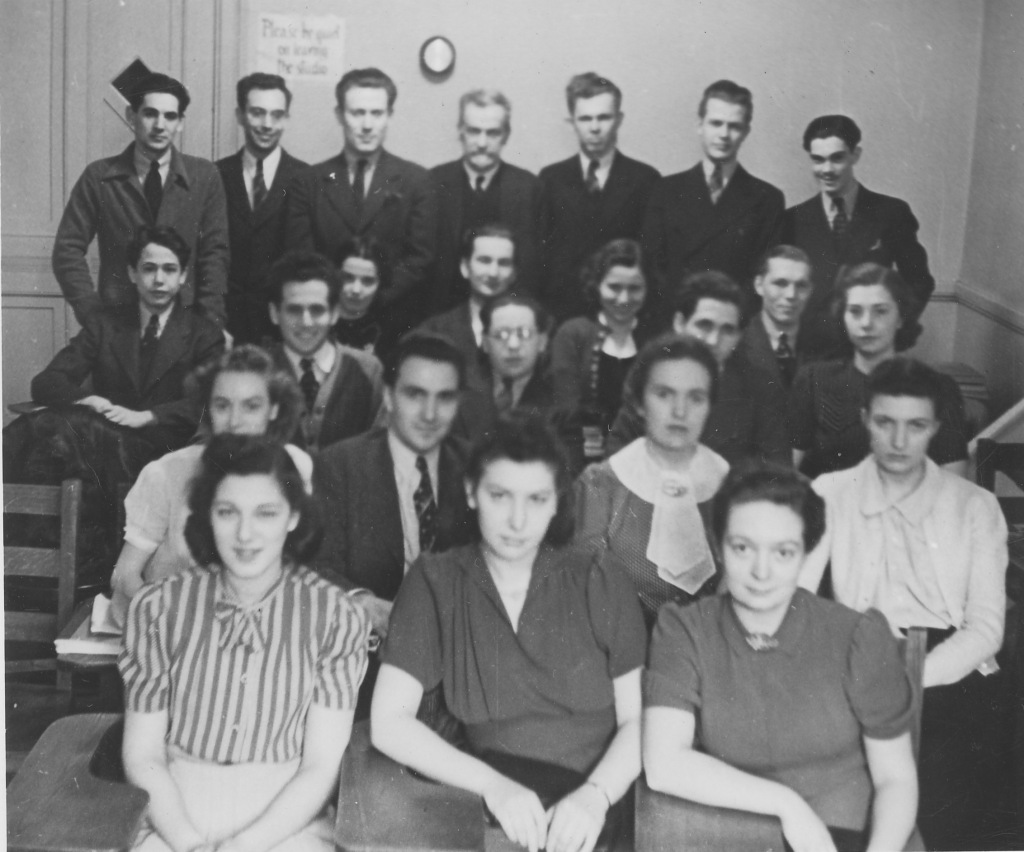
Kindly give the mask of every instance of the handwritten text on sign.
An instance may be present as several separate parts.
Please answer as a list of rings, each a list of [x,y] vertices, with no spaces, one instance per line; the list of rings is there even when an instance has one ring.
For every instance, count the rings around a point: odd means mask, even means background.
[[[318,81],[335,83],[344,71],[343,55],[345,27],[343,18],[335,16],[305,16],[262,13],[257,18],[257,57],[260,70],[281,75],[295,80]]]

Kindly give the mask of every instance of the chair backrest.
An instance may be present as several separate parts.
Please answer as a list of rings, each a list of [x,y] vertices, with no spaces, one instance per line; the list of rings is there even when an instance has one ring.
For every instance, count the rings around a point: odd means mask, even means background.
[[[1003,443],[988,439],[978,439],[976,454],[976,480],[978,485],[994,493],[996,489],[996,473],[1003,473],[1019,488],[1024,489],[1024,443]],[[1024,497],[999,496],[1000,504],[1009,526],[1024,523]]]
[[[56,579],[57,599],[56,612],[5,612],[5,642],[38,642],[51,643],[72,615],[77,577],[78,557],[77,546],[82,484],[79,479],[67,479],[59,486],[26,485],[3,483],[5,526],[11,523],[10,515],[57,517],[60,524],[59,542],[56,547],[4,546],[4,579],[13,577]],[[7,661],[6,671],[23,671],[55,667],[50,661],[50,657],[34,660]]]
[[[923,703],[923,676],[924,664],[927,653],[927,631],[922,628],[909,628],[903,646],[904,662],[910,681],[913,695],[914,711],[911,733],[913,752],[916,761],[919,754]]]

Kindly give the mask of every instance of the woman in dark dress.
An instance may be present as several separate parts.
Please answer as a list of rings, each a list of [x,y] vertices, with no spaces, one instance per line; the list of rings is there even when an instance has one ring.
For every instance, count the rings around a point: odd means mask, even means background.
[[[336,339],[343,344],[382,357],[378,348],[381,343],[381,326],[373,309],[378,292],[387,283],[384,279],[387,274],[386,256],[381,245],[372,236],[354,237],[343,245],[336,256],[336,262],[341,275],[342,285],[339,304],[340,318],[334,329]]]
[[[475,449],[467,466],[466,488],[470,506],[476,510],[480,539],[476,544],[419,558],[407,575],[395,602],[371,709],[372,743],[383,752],[431,778],[478,793],[509,839],[534,851],[590,852],[602,835],[602,848],[622,848],[623,809],[631,809],[630,787],[639,772],[640,673],[646,650],[646,634],[636,597],[623,570],[589,554],[565,548],[572,535],[571,484],[563,451],[540,418],[504,420]],[[416,717],[423,694],[441,684],[448,709],[465,727],[468,752],[449,744]]]
[[[867,456],[869,448],[868,433],[862,419],[869,374],[880,364],[912,346],[921,332],[913,293],[896,270],[873,263],[865,263],[843,269],[837,279],[835,309],[842,319],[854,350],[851,359],[807,363],[798,373],[790,397],[790,429],[795,465],[810,478],[855,466]],[[963,476],[966,472],[967,439],[962,397],[954,379],[945,376],[944,400],[938,415],[941,425],[929,448],[929,456],[937,463]]]
[[[606,435],[622,403],[623,383],[638,351],[649,338],[650,323],[643,313],[648,287],[648,278],[640,245],[630,239],[618,239],[610,242],[591,256],[582,273],[587,297],[593,307],[592,315],[572,318],[560,326],[551,343],[551,363],[556,396],[561,406],[578,412],[584,429],[585,456],[589,459],[603,459]]]
[[[652,641],[644,684],[643,755],[647,781],[653,789],[704,804],[779,817],[787,845],[797,852],[903,849],[914,828],[918,787],[910,736],[913,708],[911,686],[886,618],[875,609],[860,613],[797,588],[805,554],[819,542],[825,527],[825,505],[804,478],[785,467],[767,466],[730,473],[715,500],[714,532],[723,553],[725,592],[685,607],[672,602],[662,607]]]

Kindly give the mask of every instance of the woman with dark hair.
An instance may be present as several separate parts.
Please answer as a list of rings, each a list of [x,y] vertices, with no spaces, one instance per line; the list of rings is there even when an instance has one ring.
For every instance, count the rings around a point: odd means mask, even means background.
[[[186,535],[196,565],[144,589],[131,603],[119,666],[125,686],[124,770],[129,781],[149,793],[148,824],[135,846],[147,850],[333,850],[333,823],[324,812],[337,784],[341,760],[348,742],[359,684],[365,672],[369,631],[365,616],[340,590],[304,566],[319,544],[321,530],[303,481],[289,453],[278,444],[247,436],[219,435],[209,443],[191,490]]]
[[[639,401],[646,433],[600,464],[587,468],[577,481],[577,537],[582,547],[611,551],[625,567],[635,587],[649,627],[653,625],[658,608],[669,599],[685,603],[713,590],[717,579],[716,559],[706,533],[710,501],[730,467],[726,460],[699,442],[717,387],[718,368],[710,348],[695,339],[670,335],[653,340],[638,353],[627,393]]]
[[[434,779],[479,793],[509,839],[534,851],[540,849],[590,852],[603,831],[605,848],[622,848],[622,811],[632,806],[629,796],[617,807],[639,772],[639,677],[647,643],[637,600],[621,570],[584,553],[564,548],[573,535],[572,491],[567,462],[555,436],[539,417],[504,419],[475,448],[467,467],[466,492],[478,522],[479,542],[443,553],[421,556],[407,575],[395,603],[371,710],[372,740],[381,751]],[[431,731],[416,715],[423,693],[441,684],[448,710],[464,724],[469,752],[461,751]]]
[[[378,293],[382,287],[386,288],[388,270],[386,254],[381,244],[373,236],[356,236],[342,246],[335,257],[342,283],[339,301],[340,318],[334,329],[335,337],[339,343],[374,354],[380,355],[377,349],[381,336],[381,326],[373,307]]]
[[[129,602],[144,584],[173,574],[192,563],[183,532],[188,514],[187,495],[192,480],[199,469],[205,441],[167,454],[145,466],[126,498],[124,544],[112,574],[113,603],[111,613],[116,623],[122,624]],[[278,368],[269,354],[255,345],[242,345],[223,354],[220,358],[196,371],[190,379],[195,394],[205,402],[199,432],[205,439],[220,434],[264,435],[276,443],[285,444],[295,432],[302,407],[300,392],[291,374]],[[286,446],[306,484],[312,481],[312,460],[301,448]]]
[[[644,685],[643,757],[647,780],[653,789],[700,803],[779,817],[788,846],[797,852],[903,849],[914,828],[918,783],[909,735],[913,712],[911,686],[886,618],[876,610],[860,613],[797,588],[805,555],[818,543],[825,529],[825,506],[806,479],[784,466],[764,465],[730,473],[715,499],[714,532],[723,556],[725,592],[685,607],[672,603],[662,608],[652,639]]]
[[[842,321],[854,350],[851,359],[807,363],[798,373],[790,397],[790,431],[796,467],[810,477],[855,466],[868,455],[868,435],[863,419],[868,377],[877,366],[914,345],[921,332],[914,295],[897,271],[872,262],[842,268],[836,282],[835,311]],[[963,476],[966,471],[967,439],[963,403],[959,388],[953,378],[943,377],[946,391],[938,416],[941,427],[931,444],[929,455],[937,463]]]
[[[585,292],[592,309],[591,315],[572,318],[560,326],[551,343],[551,361],[555,392],[560,406],[578,413],[583,424],[585,452],[587,459],[603,458],[606,435],[622,403],[623,384],[638,351],[650,336],[649,325],[642,313],[648,288],[643,254],[639,243],[629,239],[618,239],[610,242],[590,257],[581,274]]]

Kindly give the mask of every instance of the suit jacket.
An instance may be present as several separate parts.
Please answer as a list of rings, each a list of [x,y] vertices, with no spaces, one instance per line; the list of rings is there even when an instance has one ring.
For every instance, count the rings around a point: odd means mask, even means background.
[[[444,336],[459,350],[465,360],[466,372],[466,387],[471,388],[490,388],[490,379],[485,357],[477,343],[472,327],[468,300],[440,314],[430,317],[416,329],[422,332]]]
[[[431,274],[433,289],[433,312],[444,311],[469,297],[468,286],[459,269],[462,237],[467,227],[463,206],[467,176],[462,159],[431,168],[430,173],[437,200],[437,250]],[[499,182],[500,205],[501,213],[499,221],[510,228],[517,237],[517,288],[536,293],[539,283],[539,228],[542,202],[540,181],[531,172],[507,163],[502,163],[494,179]]]
[[[594,198],[587,192],[579,155],[575,154],[566,160],[544,167],[539,176],[543,190],[542,248],[544,265],[543,284],[540,299],[559,321],[588,313],[590,309],[580,279],[581,267],[591,254],[615,238],[639,239],[648,199],[661,174],[653,167],[616,152],[605,187]]]
[[[295,176],[308,166],[282,149],[278,167],[266,197],[257,210],[252,211],[243,176],[243,149],[217,162],[226,195],[231,254],[226,297],[227,329],[233,335],[235,343],[261,343],[266,336],[277,338],[276,329],[270,321],[263,281],[268,268],[286,251],[285,232],[286,188]]]
[[[323,542],[314,564],[318,571],[347,588],[366,588],[379,598],[393,600],[404,577],[404,542],[398,493],[386,429],[380,428],[333,445],[316,456],[314,463],[314,495],[328,521]],[[470,536],[469,512],[462,480],[464,456],[461,445],[449,438],[441,446],[436,493],[438,536],[437,551],[469,542]]]
[[[831,315],[835,279],[840,266],[870,261],[896,268],[916,295],[922,311],[936,285],[928,267],[927,253],[917,239],[918,223],[906,201],[877,193],[860,184],[852,216],[842,237],[837,241],[831,229],[820,193],[785,211],[780,241],[802,248],[810,256],[815,286],[801,322],[806,352],[818,358],[837,356],[848,352],[848,341],[841,321]]]
[[[752,283],[761,257],[775,242],[784,208],[784,194],[772,185],[751,175],[739,164],[716,204],[712,204],[701,162],[691,169],[663,178],[652,192],[643,227],[643,243],[650,260],[663,277],[655,301],[667,305],[674,290],[687,274],[711,269],[722,271],[752,292]]]
[[[753,317],[747,325],[730,361],[742,362],[753,380],[784,410],[789,393],[789,389],[784,382],[778,365],[778,361],[766,328],[760,314]],[[800,334],[793,345],[797,369],[807,360],[804,354],[803,343],[804,335]]]
[[[334,260],[341,246],[353,237],[371,235],[383,244],[390,269],[390,280],[377,294],[375,308],[394,334],[411,327],[413,319],[426,314],[429,300],[425,279],[434,255],[436,228],[436,204],[428,173],[424,168],[382,150],[368,192],[361,208],[357,204],[348,177],[347,165],[342,154],[311,167],[298,175],[291,184],[287,207],[286,240],[289,247],[317,251]]]
[[[170,168],[155,223],[137,177],[133,160],[134,142],[119,155],[90,163],[73,188],[57,231],[52,256],[52,265],[57,281],[80,323],[103,304],[118,306],[137,305],[137,292],[127,273],[126,248],[141,226],[172,226],[192,248],[188,276],[180,296],[183,305],[198,303],[204,314],[219,324],[224,322],[224,297],[230,253],[225,195],[219,172],[212,162],[182,154],[172,147]],[[94,237],[98,238],[100,268],[95,288],[85,256]]]
[[[223,335],[214,323],[177,303],[174,308],[158,341],[154,359],[147,375],[142,375],[140,360],[141,331],[138,308],[117,309],[104,308],[90,316],[81,330],[32,381],[31,389],[33,401],[51,406],[72,404],[90,393],[80,386],[91,375],[93,393],[129,409],[153,412],[157,419],[156,426],[178,446],[183,446],[194,434],[201,412],[201,402],[186,396],[184,386],[186,377],[198,366],[221,354],[224,347]]]

